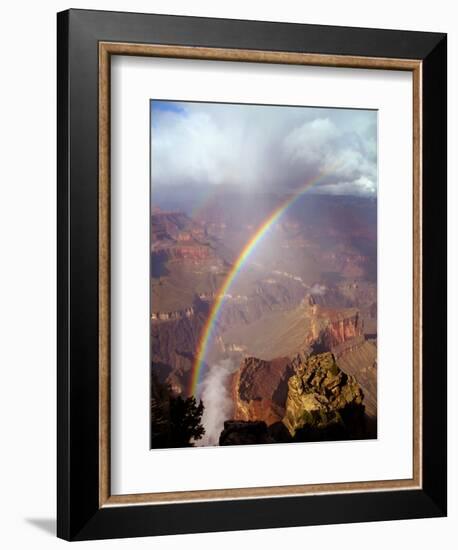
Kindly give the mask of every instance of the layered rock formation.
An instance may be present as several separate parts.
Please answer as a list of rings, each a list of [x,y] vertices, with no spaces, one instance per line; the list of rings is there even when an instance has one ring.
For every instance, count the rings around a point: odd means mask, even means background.
[[[194,307],[190,307],[182,310],[172,311],[166,312],[156,311],[151,313],[151,320],[154,321],[159,320],[164,321],[168,321],[182,319],[186,317],[189,318],[194,315]]]
[[[157,208],[153,210],[151,217],[151,240],[153,247],[165,241],[172,242],[176,241],[181,242],[185,242],[193,240],[193,238],[202,238],[206,237],[206,232],[204,227],[200,224],[193,221],[183,211],[165,211]]]
[[[291,362],[295,373],[290,378],[288,384],[288,391],[283,422],[292,436],[307,440],[316,438],[320,440],[348,435],[350,437],[362,436],[364,429],[364,417],[363,393],[355,378],[344,373],[338,366],[333,355],[329,352],[308,357],[300,354]]]
[[[182,315],[165,320],[154,319],[151,323],[151,362],[160,382],[169,384],[175,394],[186,394],[189,383],[197,345],[207,314],[202,305],[197,305],[192,311],[192,315]]]
[[[164,255],[167,260],[180,260],[198,262],[211,259],[215,257],[215,255],[212,249],[209,245],[196,241],[193,237],[188,242],[184,243],[174,244],[173,246],[169,246],[165,249],[159,249],[157,252],[153,250],[152,258],[154,262],[157,254],[164,258]]]
[[[337,308],[325,307],[316,303],[313,296],[309,295],[301,299],[298,306],[288,309],[288,305],[278,300],[276,304],[266,308],[256,320],[252,299],[248,300],[244,306],[248,310],[243,320],[229,319],[227,315],[231,310],[231,304],[229,300],[221,316],[222,340],[227,350],[235,346],[245,350],[247,355],[259,357],[265,360],[271,360],[276,357],[293,357],[300,351],[309,348],[310,352],[332,351],[334,346],[338,346],[355,338],[363,336],[364,332],[364,322],[359,310],[355,308],[343,307]],[[266,301],[268,305],[273,301]],[[239,313],[243,312],[240,307]]]
[[[362,382],[367,393],[368,414],[376,417],[376,344],[365,340],[363,326],[358,310],[349,308],[337,311],[318,306],[312,302],[308,305],[311,310],[309,328],[302,346],[304,355],[330,351],[349,368],[344,370]],[[233,391],[235,409],[234,418],[242,420],[264,420],[268,425],[281,419],[283,415],[287,391],[286,382],[292,373],[291,357],[298,357],[294,354],[289,356],[268,361],[250,357],[244,359],[234,378]]]
[[[357,439],[368,436],[366,419],[364,414],[363,391],[354,377],[344,372],[338,365],[333,354],[329,352],[311,355],[306,352],[296,355],[292,361],[281,359],[270,362],[248,357],[234,377],[233,390],[235,394],[235,409],[234,420],[226,421],[220,437],[220,445],[250,444],[284,442],[317,441],[347,439]]]
[[[270,361],[265,361],[252,357],[244,358],[241,366],[235,374],[233,382],[234,418],[238,420],[262,420],[269,424],[279,421],[283,418],[285,410],[284,406],[288,390],[288,380],[293,371],[288,358],[281,358]]]
[[[201,225],[194,222],[182,212],[170,212],[156,211],[152,213],[151,222],[151,242],[152,246],[151,253],[152,263],[162,263],[171,260],[178,260],[195,262],[199,262],[215,258],[215,254],[212,248],[209,244],[205,230]]]
[[[363,335],[363,324],[358,311],[356,308],[350,308],[339,310],[334,310],[329,308],[325,308],[316,304],[311,305],[310,320],[310,328],[308,337],[308,341],[312,344],[318,345],[324,350],[328,350],[349,340]]]
[[[287,382],[293,372],[291,361],[301,349],[307,354],[332,351],[340,368],[346,373],[355,376],[363,391],[367,414],[376,419],[376,349],[377,327],[376,257],[373,252],[376,232],[373,216],[377,206],[366,201],[317,197],[312,196],[290,211],[272,234],[267,246],[259,245],[255,261],[249,263],[228,291],[205,360],[204,368],[209,369],[224,357],[242,366],[235,375],[230,389],[234,407],[234,419],[242,421],[264,421],[270,434],[271,426],[282,426],[288,389]],[[242,206],[238,194],[232,203],[219,200],[220,209],[209,208],[208,216],[201,213],[197,219],[178,211],[184,205],[168,201],[163,204],[168,211],[154,209],[151,216],[151,349],[152,365],[161,383],[169,383],[174,392],[186,396],[191,369],[204,323],[238,252],[264,216],[257,201],[250,208]]]
[[[368,341],[361,336],[333,348],[332,351],[340,367],[347,373],[355,377],[360,385],[364,393],[364,402],[366,415],[370,418],[375,430],[376,428],[377,406],[377,347],[375,341]],[[371,435],[376,436],[376,431]]]

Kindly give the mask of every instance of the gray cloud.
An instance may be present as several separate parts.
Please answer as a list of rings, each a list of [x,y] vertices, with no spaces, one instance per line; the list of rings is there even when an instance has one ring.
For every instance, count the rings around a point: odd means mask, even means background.
[[[318,192],[338,194],[375,195],[377,183],[377,117],[375,111],[336,109],[193,103],[176,103],[152,101],[152,130],[151,134],[152,174],[153,181],[160,185],[188,184],[205,185],[234,184],[250,190],[258,188],[291,191],[322,171],[326,174],[314,189]]]

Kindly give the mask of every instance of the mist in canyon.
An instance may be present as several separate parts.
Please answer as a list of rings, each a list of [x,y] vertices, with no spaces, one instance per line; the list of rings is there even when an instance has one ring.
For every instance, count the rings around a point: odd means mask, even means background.
[[[224,425],[224,421],[228,419],[232,416],[233,408],[233,402],[230,392],[230,378],[236,370],[237,366],[231,358],[224,359],[210,367],[199,389],[200,397],[204,404],[204,412],[202,418],[202,423],[205,430],[205,433],[201,440],[195,441],[197,446],[217,445]]]

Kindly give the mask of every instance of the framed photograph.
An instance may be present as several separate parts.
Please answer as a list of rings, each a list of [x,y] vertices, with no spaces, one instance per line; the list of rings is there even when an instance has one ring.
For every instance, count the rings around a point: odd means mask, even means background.
[[[446,512],[446,38],[445,34],[78,10],[58,13],[58,537],[77,540],[445,516]]]

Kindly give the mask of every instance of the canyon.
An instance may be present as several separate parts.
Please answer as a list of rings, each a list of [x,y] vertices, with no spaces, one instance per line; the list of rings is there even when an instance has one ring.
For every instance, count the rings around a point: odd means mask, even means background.
[[[294,206],[259,245],[225,295],[224,304],[215,323],[202,370],[202,378],[223,359],[235,366],[221,389],[221,400],[230,401],[230,412],[215,439],[216,444],[240,444],[254,440],[266,442],[290,441],[314,437],[321,418],[321,438],[377,437],[377,350],[376,203],[372,199],[311,196]],[[154,209],[151,214],[151,372],[158,382],[169,387],[173,394],[188,398],[191,377],[201,335],[212,306],[240,251],[269,209],[269,199],[251,204],[247,201],[237,208],[231,197],[220,197],[206,210],[202,208],[194,218],[184,208]],[[323,376],[340,395],[346,395],[351,401],[341,408],[322,386],[314,392],[302,382],[303,394],[314,397],[299,398],[298,373],[308,369],[314,357],[321,357]],[[306,426],[293,428],[306,410],[314,419],[308,435]],[[345,423],[343,409],[353,410],[353,421]]]

